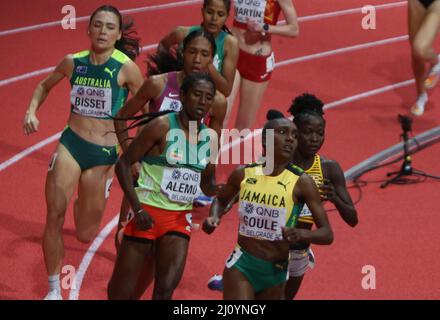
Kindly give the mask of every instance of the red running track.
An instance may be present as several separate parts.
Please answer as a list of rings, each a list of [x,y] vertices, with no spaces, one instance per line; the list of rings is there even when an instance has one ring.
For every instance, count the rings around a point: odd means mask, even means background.
[[[373,182],[363,189],[363,197],[357,207],[361,223],[354,229],[347,227],[334,211],[329,213],[336,241],[329,247],[315,247],[317,267],[307,274],[298,299],[440,299],[439,275],[440,261],[436,258],[440,207],[436,182],[429,181],[418,185],[392,186],[384,190]],[[48,162],[56,144],[52,142],[0,172],[1,205],[0,210],[0,299],[41,299],[46,293],[46,277],[40,245],[45,218],[44,183]],[[394,42],[294,63],[276,68],[255,126],[260,128],[264,121],[265,110],[274,106],[286,111],[292,97],[306,91],[314,93],[328,103],[411,79],[410,54],[407,40]],[[415,95],[414,87],[409,85],[340,105],[326,112],[327,126],[326,142],[321,153],[338,160],[345,170],[398,142],[400,131],[395,115],[406,112]],[[278,62],[319,53],[406,35],[406,6],[377,10],[377,30],[366,31],[360,27],[361,13],[300,22],[301,36],[296,40],[275,38],[274,45]],[[31,78],[0,86],[1,111],[4,121],[0,130],[0,163],[61,130],[68,116],[68,86],[66,82],[53,90],[39,113],[41,127],[39,132],[26,138],[21,131],[22,118],[35,85],[45,76]],[[89,43],[85,34],[86,22],[80,22],[77,30],[64,31],[58,26],[0,37],[1,80],[55,65],[65,54],[85,49]],[[207,290],[206,282],[215,273],[221,272],[225,260],[235,244],[237,220],[232,211],[212,237],[199,232],[194,233],[184,277],[173,298],[180,299],[220,299],[221,294]],[[200,23],[199,4],[183,7],[132,14],[139,28],[143,46],[154,44],[174,26]],[[111,273],[115,257],[112,231],[93,257],[85,275],[79,294],[79,299],[106,299],[106,285]],[[11,15],[1,21],[0,31],[57,20],[61,18],[62,1],[39,1],[37,5],[16,1],[7,5]],[[295,4],[301,17],[359,7],[367,4],[364,0],[324,1],[297,0]],[[88,248],[75,240],[71,207],[68,209],[65,227],[65,264],[78,268]],[[430,94],[431,100],[424,116],[415,120],[413,128],[415,135],[438,126],[440,117],[438,103],[440,92],[437,88]],[[440,176],[439,146],[435,145],[413,156],[414,166]],[[120,209],[121,189],[115,184],[108,204],[102,226],[106,226]],[[377,281],[375,290],[364,290],[361,285],[363,265],[373,265],[376,269]],[[79,17],[87,15],[103,1],[88,2],[73,1]],[[115,1],[123,9],[146,6],[144,1]],[[389,168],[366,175],[369,180],[381,180]],[[230,166],[219,168],[219,180],[224,180]],[[207,209],[195,212],[195,220],[200,222]],[[388,0],[367,1],[374,5],[395,2]],[[149,1],[147,6],[166,3],[172,1]],[[1,3],[0,10],[6,13],[6,3]],[[357,190],[352,191],[353,198],[358,198]],[[63,294],[67,299],[70,293],[67,289]],[[137,63],[144,68],[141,58]]]

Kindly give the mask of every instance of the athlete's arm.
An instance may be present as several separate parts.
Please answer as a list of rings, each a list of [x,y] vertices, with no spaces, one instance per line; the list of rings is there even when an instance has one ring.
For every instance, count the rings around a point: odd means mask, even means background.
[[[331,201],[335,206],[339,213],[341,217],[346,223],[352,227],[356,226],[358,223],[358,219],[357,212],[354,206],[350,195],[347,190],[346,185],[346,181],[342,169],[336,161],[330,161],[326,164],[327,166],[327,175],[329,179],[325,179],[324,184],[320,187],[322,194],[323,192],[324,199]]]
[[[266,33],[290,37],[297,37],[299,34],[299,30],[298,19],[296,11],[294,6],[291,0],[277,0],[283,12],[284,16],[286,20],[286,24],[282,25],[269,25],[269,29]],[[256,23],[252,23],[252,21],[248,24],[248,28],[252,31],[263,32],[262,26]]]
[[[132,95],[133,97],[142,85],[143,83],[143,77],[139,68],[136,63],[131,60],[129,60],[122,66],[120,74],[122,75],[122,86],[126,86],[129,90]]]
[[[216,193],[216,189],[215,168],[215,164],[209,163],[206,168],[202,171],[200,187],[204,194],[208,196],[214,196]]]
[[[148,101],[160,95],[163,88],[163,81],[161,76],[156,77],[152,77],[144,81],[142,85],[133,97],[129,99],[119,111],[116,116],[117,119],[114,120],[115,129],[117,134],[118,140],[124,152],[128,149],[129,144],[126,120],[117,120],[133,116],[143,108]]]
[[[122,155],[116,164],[115,171],[122,189],[136,215],[136,222],[143,231],[151,227],[153,222],[150,216],[143,211],[140,203],[134,189],[131,168],[132,164],[138,161],[156,145],[160,145],[161,142],[165,134],[169,128],[167,120],[164,118],[158,118],[145,125],[141,132],[128,147],[128,148]]]
[[[56,66],[55,70],[48,75],[45,79],[38,84],[34,92],[25,115],[24,120],[23,126],[24,132],[27,135],[37,131],[39,126],[39,121],[36,115],[37,110],[38,110],[47,97],[52,88],[56,86],[64,77],[70,78],[72,74],[74,66],[73,55],[69,54],[70,55],[65,56],[61,62]]]
[[[189,27],[181,26],[179,26],[176,28],[163,38],[159,43],[157,50],[159,52],[169,52],[170,48],[174,45],[179,45],[183,40],[187,34],[189,30]]]
[[[224,47],[225,56],[223,60],[222,71],[221,73],[216,70],[215,66],[211,63],[208,68],[208,73],[213,79],[216,85],[217,89],[227,97],[231,94],[235,77],[237,63],[238,61],[239,50],[238,43],[237,39],[231,35],[227,35],[225,40]]]
[[[299,199],[303,199],[312,213],[317,229],[311,230],[292,228],[286,228],[283,230],[284,238],[293,244],[297,242],[301,242],[325,245],[331,244],[333,241],[333,233],[326,213],[322,205],[317,187],[312,178],[306,174],[302,174],[297,183],[294,189],[294,199],[295,203]]]
[[[211,234],[220,223],[222,217],[227,211],[226,209],[234,199],[238,200],[236,197],[240,190],[240,184],[244,177],[244,167],[239,167],[233,171],[229,177],[227,183],[217,190],[217,196],[214,200],[212,205],[211,205],[209,217],[204,221],[203,225],[203,229],[207,234]]]
[[[212,104],[210,114],[211,112],[211,118],[209,123],[209,127],[215,131],[217,135],[218,142],[220,142],[221,132],[223,128],[223,124],[226,113],[227,107],[227,100],[223,94],[221,94],[217,93]]]

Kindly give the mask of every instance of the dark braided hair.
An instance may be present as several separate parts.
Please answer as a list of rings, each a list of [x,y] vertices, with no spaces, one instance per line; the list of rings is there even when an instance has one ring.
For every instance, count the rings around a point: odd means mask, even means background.
[[[153,112],[147,113],[136,116],[128,117],[124,118],[112,117],[113,120],[124,120],[122,121],[134,120],[123,132],[130,130],[137,127],[142,126],[148,123],[154,119],[158,117],[175,111],[169,110],[165,110],[167,111]],[[215,82],[210,75],[203,73],[191,73],[184,78],[180,90],[185,96],[191,88],[199,81],[206,81],[211,83],[213,87],[213,94],[215,94],[216,90]],[[132,137],[127,139],[133,139]]]
[[[134,27],[134,20],[127,16],[123,17],[122,16],[119,11],[116,7],[109,5],[103,5],[95,10],[92,14],[89,21],[89,26],[91,25],[92,21],[96,14],[102,11],[106,11],[114,13],[118,17],[119,25],[122,34],[121,39],[116,41],[115,48],[127,55],[133,62],[140,52],[140,48],[139,44],[140,40]]]
[[[213,36],[209,33],[201,29],[190,32],[184,39],[182,43],[182,52],[177,47],[173,52],[167,51],[168,52],[160,51],[153,54],[147,54],[147,66],[148,70],[147,75],[149,76],[166,73],[174,71],[181,71],[183,68],[183,55],[189,43],[196,38],[203,37],[207,39],[211,45],[212,51],[211,53],[213,58],[215,56],[216,48],[215,40]]]
[[[293,101],[288,111],[293,117],[293,122],[298,126],[301,122],[305,120],[305,118],[311,115],[320,116],[324,121],[324,113],[323,109],[324,105],[322,101],[318,99],[314,94],[305,93],[296,97]]]

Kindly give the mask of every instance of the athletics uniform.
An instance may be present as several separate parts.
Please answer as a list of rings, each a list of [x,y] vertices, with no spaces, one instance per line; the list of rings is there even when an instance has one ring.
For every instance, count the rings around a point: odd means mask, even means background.
[[[420,3],[426,8],[427,8],[436,0],[419,0]]]
[[[178,84],[177,77],[177,72],[169,72],[167,75],[167,81],[164,88],[162,92],[158,98],[150,101],[149,112],[170,111],[179,112],[182,108],[182,104],[179,96],[180,88]],[[211,111],[203,118],[202,123],[208,126],[211,118]]]
[[[172,111],[180,111],[182,108],[182,106],[179,95],[180,88],[177,81],[177,72],[169,72],[167,75],[167,81],[164,88],[162,92],[158,98],[150,101],[149,108],[149,112],[155,112],[171,110]]]
[[[70,97],[71,105],[71,112],[83,116],[112,121],[111,116],[115,116],[116,114],[124,104],[128,94],[127,88],[119,86],[117,81],[118,75],[122,67],[130,58],[116,48],[106,63],[99,65],[94,65],[90,63],[90,51],[87,50],[74,54],[74,67],[72,75],[70,79],[71,89]],[[104,165],[113,165],[118,160],[118,149],[116,145],[108,146],[100,146],[87,141],[74,132],[67,126],[60,139],[60,143],[64,145],[79,165],[83,171],[95,166]]]
[[[303,171],[298,167],[290,165],[279,175],[274,177],[264,175],[262,171],[263,167],[260,163],[245,167],[245,176],[240,185],[239,214],[239,235],[261,240],[274,241],[283,240],[281,226],[291,227],[295,225],[299,214],[303,207],[302,203],[294,203],[292,197],[294,188]],[[288,277],[287,267],[288,261],[281,261],[276,263],[260,259],[254,256],[237,246],[225,264],[227,268],[235,267],[243,273],[254,288],[256,293],[286,281]]]
[[[207,166],[209,159],[209,131],[205,125],[201,124],[200,131],[200,142],[196,145],[190,145],[186,137],[174,136],[173,132],[181,132],[181,128],[178,122],[178,113],[165,114],[169,122],[169,140],[162,154],[158,156],[145,156],[142,160],[141,170],[139,174],[138,185],[135,189],[139,200],[148,214],[153,218],[154,224],[152,228],[145,231],[137,230],[134,220],[130,221],[124,231],[124,237],[129,240],[144,242],[150,242],[166,234],[175,234],[189,239],[191,231],[191,213],[193,202],[200,192],[201,173]]]
[[[308,267],[313,268],[315,263],[315,259],[309,244],[297,244],[290,247],[289,276],[292,277],[299,277],[305,274]],[[316,154],[312,166],[308,169],[305,172],[311,176],[318,187],[323,184],[324,175],[323,174],[320,155]],[[300,228],[311,230],[314,224],[314,220],[311,211],[305,204],[299,216],[297,227]]]
[[[250,20],[254,20],[261,24],[276,25],[281,11],[281,8],[277,0],[265,0],[251,1],[235,0],[235,14],[233,24],[236,27],[246,30],[248,21]],[[272,53],[266,56],[251,54],[240,49],[237,68],[243,78],[256,82],[264,82],[269,80],[275,64],[274,53]]]

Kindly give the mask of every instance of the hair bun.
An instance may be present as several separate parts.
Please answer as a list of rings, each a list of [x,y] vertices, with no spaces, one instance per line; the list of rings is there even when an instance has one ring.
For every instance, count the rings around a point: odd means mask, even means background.
[[[274,109],[270,109],[267,113],[266,115],[266,119],[269,120],[271,120],[281,118],[285,118],[284,114],[278,110]]]

